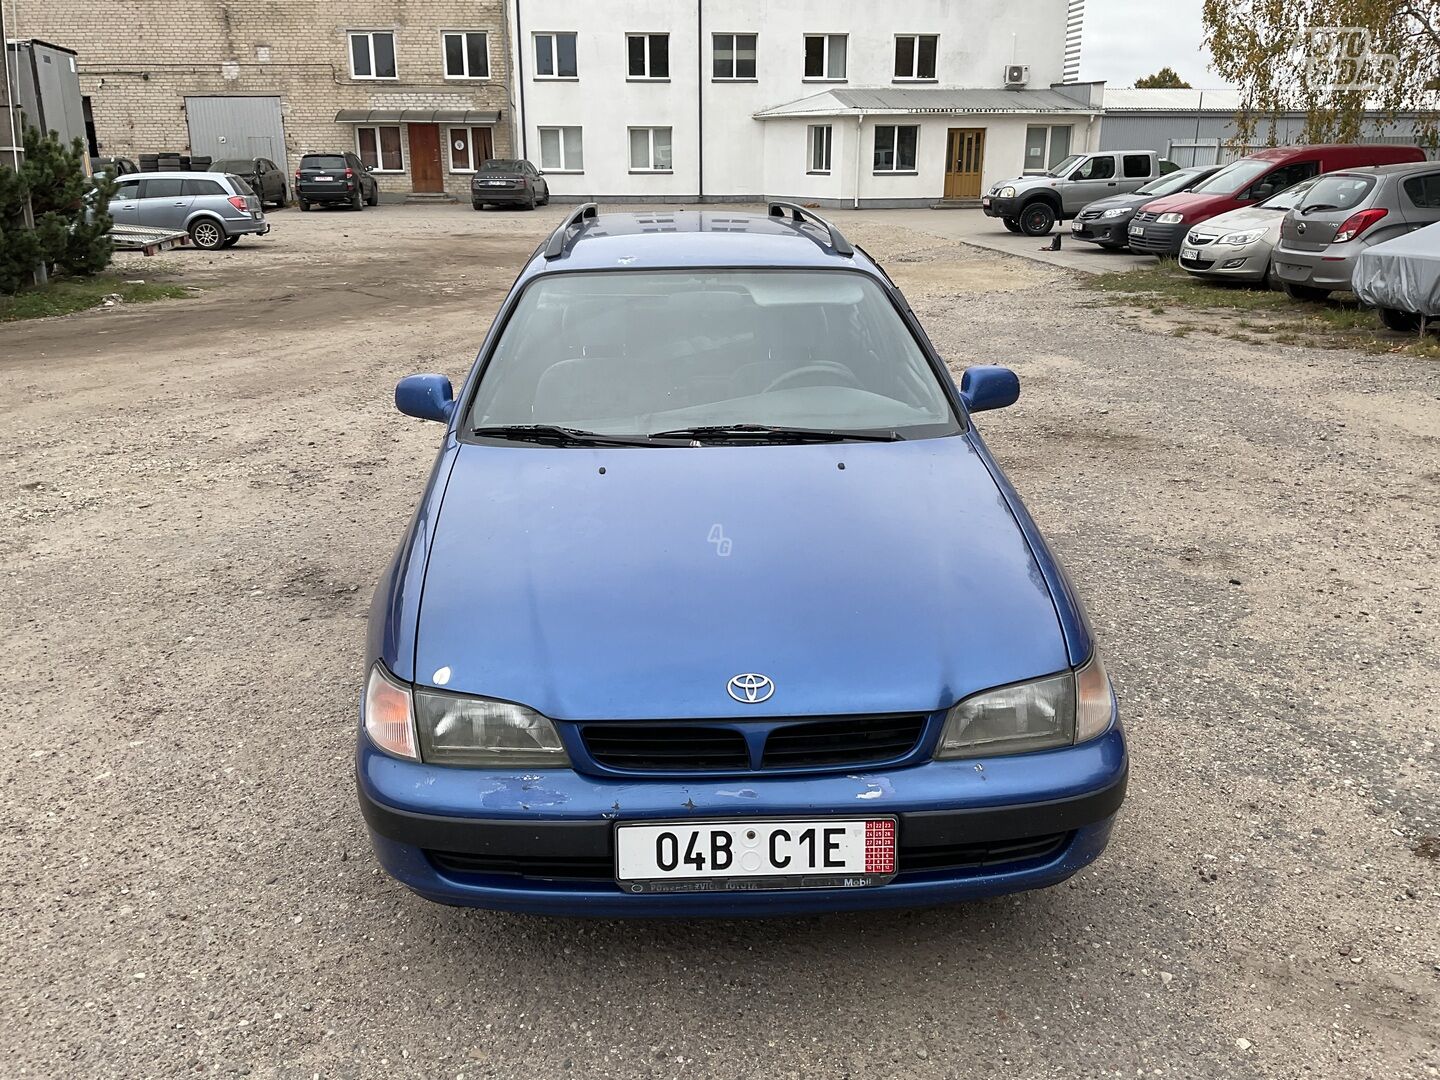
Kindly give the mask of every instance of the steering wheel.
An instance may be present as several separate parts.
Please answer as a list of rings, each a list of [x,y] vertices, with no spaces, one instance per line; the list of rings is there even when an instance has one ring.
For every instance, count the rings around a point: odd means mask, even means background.
[[[849,367],[842,363],[827,360],[813,362],[782,374],[765,387],[762,393],[767,393],[783,388],[807,376],[838,376],[842,381],[838,384],[860,389],[861,385],[854,373]],[[816,381],[809,385],[838,385],[832,381]]]

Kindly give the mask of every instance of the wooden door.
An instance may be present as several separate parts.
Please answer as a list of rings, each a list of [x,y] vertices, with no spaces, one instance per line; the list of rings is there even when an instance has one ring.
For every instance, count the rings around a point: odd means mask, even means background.
[[[950,129],[948,133],[944,198],[951,199],[977,198],[981,195],[985,133],[985,129]]]
[[[412,191],[419,193],[434,193],[443,192],[444,188],[439,133],[439,127],[435,124],[413,124],[408,124],[409,134],[410,168],[412,179]]]

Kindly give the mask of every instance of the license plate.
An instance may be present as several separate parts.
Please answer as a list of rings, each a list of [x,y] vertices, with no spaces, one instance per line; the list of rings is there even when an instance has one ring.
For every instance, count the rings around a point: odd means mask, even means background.
[[[1081,223],[1077,221],[1072,224],[1072,233],[1079,233],[1084,231],[1085,226]]]
[[[772,889],[873,887],[891,879],[896,871],[896,822],[894,818],[858,819],[711,821],[616,826],[616,879],[626,891],[636,893],[719,891],[752,891]]]
[[[1198,249],[1186,247],[1181,249],[1181,258],[1188,260],[1199,260],[1199,254]]]
[[[321,181],[328,182],[333,180],[333,177],[328,175],[318,175],[312,178],[316,181]]]
[[[1141,226],[1132,225],[1128,227],[1128,235],[1143,236],[1145,232],[1144,226]]]
[[[991,206],[991,200],[988,196],[981,199],[982,203],[982,206],[987,208]]]
[[[510,181],[498,180],[484,181],[486,186],[509,186]]]

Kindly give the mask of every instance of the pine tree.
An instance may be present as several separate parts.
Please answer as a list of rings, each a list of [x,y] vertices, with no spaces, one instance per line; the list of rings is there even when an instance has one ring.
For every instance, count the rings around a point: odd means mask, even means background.
[[[85,174],[83,144],[78,138],[66,148],[53,133],[45,135],[30,127],[24,137],[25,158],[19,171],[0,170],[0,293],[13,293],[29,285],[36,263],[43,263],[48,269],[75,275],[93,275],[108,266],[112,249],[108,234],[112,223],[107,211],[116,186],[105,176],[91,178]],[[34,229],[25,228],[21,217],[27,195],[33,212]]]

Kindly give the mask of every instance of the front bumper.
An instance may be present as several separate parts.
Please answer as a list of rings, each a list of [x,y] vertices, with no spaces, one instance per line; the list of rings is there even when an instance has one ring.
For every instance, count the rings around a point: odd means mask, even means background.
[[[1160,257],[1176,257],[1184,239],[1191,227],[1183,223],[1169,224],[1132,221],[1127,232],[1127,242],[1132,252]],[[1137,234],[1132,230],[1136,228],[1144,229],[1143,234]]]
[[[560,915],[627,916],[744,916],[936,905],[1046,887],[1068,878],[1103,852],[1127,786],[1128,756],[1118,721],[1105,735],[1079,746],[1013,757],[927,763],[883,772],[816,775],[707,777],[688,780],[593,777],[566,769],[514,774],[426,765],[392,758],[376,750],[362,734],[357,752],[357,787],[377,857],[388,873],[423,897],[447,904]],[[888,883],[870,887],[633,895],[622,891],[613,876],[615,823],[692,818],[719,820],[797,816],[862,817],[894,814],[898,819],[898,874]]]
[[[1288,283],[1326,289],[1349,291],[1352,287],[1352,279],[1355,263],[1355,256],[1361,248],[1342,256],[1329,255],[1330,248],[1316,252],[1303,252],[1277,247],[1274,253],[1274,272],[1277,277]]]
[[[1272,248],[1268,240],[1262,239],[1251,244],[1239,246],[1208,243],[1203,245],[1183,244],[1178,262],[1181,268],[1199,277],[1216,280],[1229,280],[1258,282],[1264,279],[1270,265]],[[1185,252],[1194,250],[1198,258],[1186,258]]]
[[[1018,218],[1020,207],[1020,198],[1001,198],[989,195],[982,197],[981,206],[983,213],[987,216],[997,218]]]
[[[1104,246],[1121,247],[1129,243],[1127,231],[1131,218],[1096,219],[1076,220],[1071,225],[1071,235],[1073,239],[1096,243]]]

